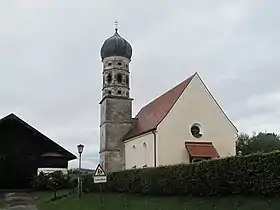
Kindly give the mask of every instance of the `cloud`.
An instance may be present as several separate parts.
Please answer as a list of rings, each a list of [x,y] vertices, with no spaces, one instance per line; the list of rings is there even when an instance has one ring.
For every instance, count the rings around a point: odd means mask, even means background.
[[[42,1],[30,0],[10,0],[0,3],[0,23],[1,27],[0,40],[0,67],[2,75],[0,79],[0,117],[13,112],[69,150],[76,154],[76,145],[82,143],[86,145],[83,158],[85,167],[94,168],[98,161],[99,139],[99,102],[101,98],[102,73],[102,64],[100,60],[100,48],[104,40],[113,34],[114,20],[119,19],[120,34],[133,45],[133,55],[131,65],[131,95],[134,99],[133,110],[134,115],[146,103],[197,71],[226,112],[240,130],[251,131],[268,129],[280,133],[280,128],[277,124],[280,112],[279,89],[278,80],[280,63],[279,24],[280,14],[278,10],[279,2],[275,0],[268,1],[258,0],[238,0],[230,2],[221,0],[209,1],[165,1],[161,0],[132,2],[127,0],[95,2],[88,0],[77,1],[71,0]],[[78,161],[72,161],[69,166],[76,167]]]

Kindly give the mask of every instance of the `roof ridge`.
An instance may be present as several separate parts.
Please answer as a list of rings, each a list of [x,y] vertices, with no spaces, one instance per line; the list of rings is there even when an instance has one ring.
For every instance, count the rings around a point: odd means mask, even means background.
[[[68,154],[70,158],[76,159],[76,156],[56,142],[40,131],[28,122],[27,122],[12,112],[13,113],[11,113],[0,119],[0,123],[7,120],[15,120],[23,125],[27,128],[43,137],[51,142],[59,148],[63,150],[66,154]]]
[[[141,111],[143,109],[157,100],[168,93],[172,92],[175,88],[186,82],[190,82],[197,73],[196,71],[194,74],[189,77],[188,77],[184,80],[179,83],[178,83],[171,88],[167,90],[161,94],[156,97],[156,98],[149,102],[140,109],[138,113],[135,117],[136,119],[138,115]],[[188,86],[186,85],[184,89]]]

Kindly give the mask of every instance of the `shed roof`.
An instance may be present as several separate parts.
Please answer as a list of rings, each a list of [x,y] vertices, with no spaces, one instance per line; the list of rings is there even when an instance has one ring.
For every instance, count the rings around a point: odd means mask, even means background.
[[[20,124],[26,128],[31,130],[35,134],[40,137],[41,140],[46,141],[51,144],[56,148],[57,148],[60,153],[69,160],[77,159],[76,158],[76,156],[58,144],[42,133],[24,121],[17,116],[13,113],[10,114],[6,116],[1,119],[0,120],[0,126],[2,125],[6,122],[10,121],[14,121]]]

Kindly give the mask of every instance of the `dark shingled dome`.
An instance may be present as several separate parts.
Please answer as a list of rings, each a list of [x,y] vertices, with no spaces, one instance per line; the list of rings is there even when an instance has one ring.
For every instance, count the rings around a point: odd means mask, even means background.
[[[114,35],[107,39],[106,39],[101,48],[101,56],[102,60],[107,57],[114,56],[120,56],[125,57],[129,59],[131,59],[132,53],[132,48],[130,44],[123,38],[118,34],[117,29]]]

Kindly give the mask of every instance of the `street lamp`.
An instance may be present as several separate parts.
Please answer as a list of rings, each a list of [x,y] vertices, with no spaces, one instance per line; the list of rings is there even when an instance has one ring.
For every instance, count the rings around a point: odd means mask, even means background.
[[[77,146],[78,150],[78,153],[81,155],[83,151],[84,147],[84,146],[80,144],[80,145]]]
[[[81,143],[80,145],[77,146],[79,155],[79,169],[78,184],[78,195],[80,199],[81,196],[82,185],[81,180],[81,155],[83,151],[84,147]]]

